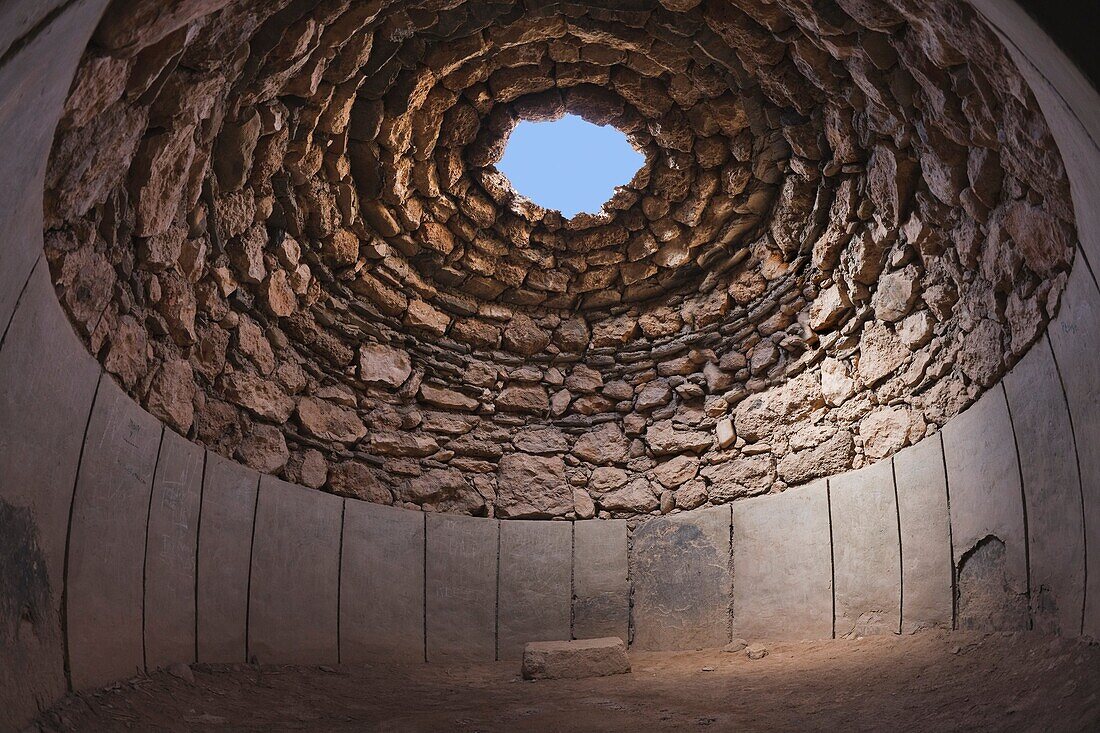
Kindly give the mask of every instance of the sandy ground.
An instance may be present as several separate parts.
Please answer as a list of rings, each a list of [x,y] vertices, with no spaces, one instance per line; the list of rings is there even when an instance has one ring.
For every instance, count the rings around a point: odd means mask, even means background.
[[[519,678],[517,664],[497,663],[458,667],[429,665],[310,667],[195,665],[191,682],[184,668],[137,678],[100,691],[67,698],[39,719],[40,731],[184,730],[461,731],[781,731],[836,730],[851,731],[1100,731],[1100,645],[1033,634],[975,634],[930,632],[916,635],[767,645],[770,654],[759,660],[717,650],[631,654],[632,674],[598,679],[526,682]]]

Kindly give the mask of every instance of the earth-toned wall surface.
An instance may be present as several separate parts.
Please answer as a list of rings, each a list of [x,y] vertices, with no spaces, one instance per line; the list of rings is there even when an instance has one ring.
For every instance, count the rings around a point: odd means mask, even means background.
[[[873,463],[936,431],[1006,373],[1056,314],[1075,247],[1073,212],[1063,166],[1034,98],[997,40],[967,5],[951,0],[525,2],[210,1],[180,5],[195,18],[150,13],[148,3],[112,4],[83,57],[56,139],[45,186],[45,250],[60,299],[92,352],[135,399],[177,432],[265,473],[337,494],[410,507],[500,517],[625,517],[689,509],[775,491]],[[646,156],[646,165],[597,215],[562,216],[524,201],[494,167],[518,119],[552,119],[567,112],[621,129]]]

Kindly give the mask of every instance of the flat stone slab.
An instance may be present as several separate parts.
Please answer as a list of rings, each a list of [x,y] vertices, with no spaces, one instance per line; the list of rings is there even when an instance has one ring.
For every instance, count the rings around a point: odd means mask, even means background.
[[[522,672],[524,679],[576,679],[629,673],[631,669],[624,641],[616,637],[566,641],[531,642],[525,645],[523,653]]]

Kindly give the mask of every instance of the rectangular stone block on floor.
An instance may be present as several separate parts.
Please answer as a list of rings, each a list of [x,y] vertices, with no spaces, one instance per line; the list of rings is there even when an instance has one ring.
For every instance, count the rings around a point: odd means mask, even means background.
[[[101,686],[112,681],[132,676],[144,670],[143,639],[143,576],[146,526],[150,496],[162,430],[161,424],[139,406],[104,373],[89,424],[73,502],[66,607],[70,669],[73,689],[80,690]]]
[[[493,661],[496,653],[497,559],[498,547],[498,520],[456,515],[428,514],[426,526],[426,655],[429,662],[452,661]]]
[[[986,393],[973,405],[945,425],[943,435],[949,489],[954,558],[957,582],[956,622],[960,628],[984,630],[1024,630],[1028,629],[1027,571],[1023,509],[1019,468],[1012,426],[1004,390],[998,386]]]
[[[646,650],[691,649],[724,646],[730,639],[730,509],[728,505],[648,520],[634,530],[630,556],[630,570],[633,587],[633,647]]]
[[[897,510],[891,461],[886,459],[861,469],[833,477],[829,481],[835,588],[835,634],[837,638],[900,632],[901,598],[901,553]]]
[[[339,597],[340,534],[344,499],[334,495],[291,484],[265,474],[260,480],[252,556],[248,628],[248,657],[262,663],[289,664],[333,664],[339,661],[337,636]]]
[[[832,638],[833,601],[830,523],[826,481],[819,481],[806,486],[789,489],[779,494],[754,498],[736,503],[733,507],[732,550],[734,569],[732,615],[733,636],[747,639],[806,640]]]
[[[145,560],[145,658],[148,669],[157,669],[175,662],[195,662],[195,595],[196,549],[203,474],[204,450],[170,430],[165,430],[149,508],[149,521]]]
[[[424,607],[425,513],[348,499],[345,508],[341,576],[341,661],[346,664],[381,660],[424,661]]]
[[[501,660],[521,659],[526,642],[568,639],[570,634],[572,527],[570,522],[509,520],[500,524],[500,541],[498,627],[497,657]]]
[[[522,653],[522,672],[524,679],[577,679],[629,673],[631,669],[624,641],[616,637],[579,640],[533,642],[524,646]]]
[[[929,628],[951,628],[953,617],[953,568],[945,470],[942,449],[941,434],[937,433],[898,453],[893,457],[901,533],[903,602],[902,611],[902,632],[911,632]]]
[[[573,639],[617,637],[629,643],[630,590],[628,576],[628,528],[625,520],[594,520],[574,522],[573,573]]]
[[[246,645],[249,578],[254,517],[259,477],[258,473],[207,450],[198,543],[197,584],[197,657],[199,662],[218,662],[241,663],[246,661]]]

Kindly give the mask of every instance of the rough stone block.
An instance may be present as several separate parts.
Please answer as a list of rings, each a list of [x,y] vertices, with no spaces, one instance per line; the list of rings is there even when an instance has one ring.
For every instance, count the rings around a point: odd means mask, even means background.
[[[203,449],[170,430],[165,430],[149,505],[149,522],[145,561],[145,661],[148,669],[163,668],[174,662],[195,662],[195,590],[196,550],[204,458]]]
[[[403,661],[424,661],[424,513],[364,502],[348,500],[345,508],[341,578],[341,662],[357,663],[388,659]]]
[[[241,663],[247,660],[246,640],[249,573],[252,547],[252,538],[259,474],[207,450],[198,543],[197,616],[197,656],[199,662],[220,662]]]
[[[488,661],[496,659],[496,626],[498,522],[494,520],[454,515],[428,514],[426,528],[426,661]]]
[[[689,649],[724,646],[730,639],[730,506],[723,506],[650,520],[634,531],[630,562],[634,591],[633,617],[634,629],[633,646],[640,649]]]
[[[628,530],[626,520],[591,520],[574,523],[573,574],[573,638],[580,639],[615,636],[627,641],[629,632]]]
[[[732,550],[734,572],[732,612],[733,636],[748,639],[822,639],[832,637],[833,600],[829,510],[826,483],[819,481],[807,486],[791,489],[779,494],[736,503],[733,508]]]
[[[899,527],[891,460],[882,460],[866,468],[833,477],[829,482],[831,520],[834,554],[835,612],[834,632],[837,638],[900,632],[901,598],[901,559]]]
[[[104,374],[88,428],[73,503],[66,606],[70,669],[73,688],[80,691],[143,672],[143,561],[147,516],[162,427]]]
[[[520,659],[526,642],[562,639],[570,637],[570,615],[572,524],[567,522],[529,521],[512,520],[500,523],[500,547],[497,657],[501,660]]]
[[[624,641],[614,637],[565,641],[546,641],[529,643],[524,646],[522,658],[522,674],[525,679],[577,679],[629,673],[631,669]]]
[[[903,600],[902,611],[902,632],[911,632],[928,628],[951,628],[953,617],[953,569],[946,481],[941,437],[938,433],[893,456],[901,532]]]
[[[1004,390],[997,388],[987,393],[965,412],[948,423],[943,431],[950,501],[954,559],[958,581],[956,623],[961,629],[1026,630],[1028,622],[1024,521],[1019,469],[1010,418]]]
[[[313,491],[264,475],[260,479],[252,557],[248,630],[248,656],[261,663],[292,664],[329,664],[339,662],[337,637],[340,547],[340,535],[344,500],[331,494]]]

